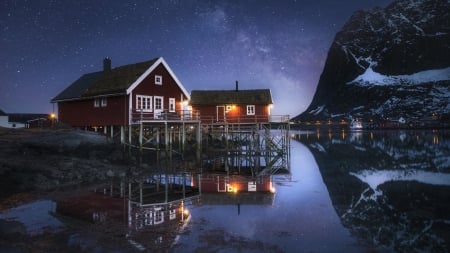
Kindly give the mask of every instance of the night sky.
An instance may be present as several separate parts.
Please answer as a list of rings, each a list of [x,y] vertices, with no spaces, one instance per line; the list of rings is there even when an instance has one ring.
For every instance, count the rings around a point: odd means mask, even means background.
[[[120,1],[110,0],[66,1],[2,0],[0,7],[0,108],[8,113],[48,113],[52,111],[51,99],[83,74],[101,70],[103,57],[111,57],[113,67],[140,62],[162,56],[188,91],[195,89],[234,89],[235,81],[239,80],[239,89],[270,88],[274,101],[273,115],[289,114],[293,117],[304,111],[312,100],[329,48],[336,33],[356,10],[386,6],[392,0],[316,0],[266,1],[262,0],[246,1],[196,1],[192,0]]]

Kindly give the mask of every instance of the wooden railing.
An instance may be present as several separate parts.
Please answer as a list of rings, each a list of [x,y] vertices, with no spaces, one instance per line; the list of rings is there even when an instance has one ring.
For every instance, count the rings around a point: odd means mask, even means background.
[[[200,120],[204,124],[229,123],[243,124],[248,123],[275,122],[285,123],[289,122],[289,115],[249,115],[231,116],[227,115],[224,117],[217,117],[217,115],[202,115],[198,112],[193,112],[190,110],[178,110],[174,112],[170,112],[167,110],[165,110],[160,113],[156,114],[156,116],[154,112],[148,112],[132,110],[130,114],[131,116],[131,122],[152,121],[159,120],[163,121],[170,120],[184,121],[193,120]]]

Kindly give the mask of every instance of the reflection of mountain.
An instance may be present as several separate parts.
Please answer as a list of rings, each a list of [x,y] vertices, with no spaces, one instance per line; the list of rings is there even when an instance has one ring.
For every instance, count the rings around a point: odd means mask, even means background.
[[[448,133],[436,132],[383,132],[371,133],[359,132],[352,134],[340,133],[336,135],[316,133],[298,136],[303,143],[308,146],[315,157],[335,208],[344,225],[365,244],[399,252],[450,252],[450,141]]]

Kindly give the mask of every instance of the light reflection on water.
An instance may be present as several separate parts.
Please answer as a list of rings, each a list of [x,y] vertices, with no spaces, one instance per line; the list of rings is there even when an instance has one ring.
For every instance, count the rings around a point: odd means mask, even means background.
[[[192,206],[191,211],[192,217],[191,222],[179,238],[174,250],[181,249],[187,252],[193,252],[200,249],[207,249],[212,252],[246,252],[250,251],[261,252],[361,252],[362,248],[358,247],[356,241],[342,225],[333,207],[326,187],[323,181],[314,158],[305,146],[295,141],[291,143],[291,167],[292,175],[280,175],[274,176],[276,194],[272,205],[248,205],[240,203],[240,213],[237,205],[208,205]]]

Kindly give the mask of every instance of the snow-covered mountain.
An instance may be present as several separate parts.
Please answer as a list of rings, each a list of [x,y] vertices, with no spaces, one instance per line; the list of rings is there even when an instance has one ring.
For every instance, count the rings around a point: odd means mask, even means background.
[[[403,118],[416,120],[435,116],[447,118],[450,113],[450,0],[398,0],[383,9],[379,8],[368,11],[357,11],[337,34],[331,48],[317,87],[316,93],[308,109],[293,120],[332,120],[337,116],[341,117],[369,119]]]

